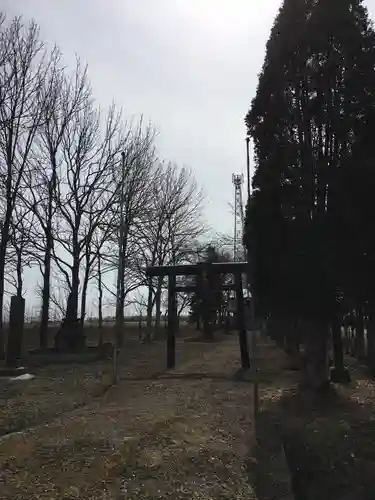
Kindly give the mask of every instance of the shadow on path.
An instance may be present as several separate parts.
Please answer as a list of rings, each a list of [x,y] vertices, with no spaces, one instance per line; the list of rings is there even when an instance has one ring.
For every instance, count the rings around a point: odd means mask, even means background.
[[[151,381],[149,382],[160,380],[160,381],[171,380],[189,380],[193,381],[198,380],[211,380],[227,382],[233,381],[244,382],[250,382],[246,376],[242,371],[243,370],[239,370],[230,375],[231,374],[226,375],[221,373],[212,373],[208,372],[204,373],[200,372],[194,373],[169,373],[166,371],[161,372],[151,377],[146,376],[134,377],[129,376],[121,377],[121,381],[140,381],[144,382]]]
[[[261,388],[262,411],[260,417],[263,429],[257,431],[264,434],[276,432],[283,444],[291,473],[293,488],[296,500],[373,500],[375,496],[374,480],[375,472],[375,386],[373,381],[366,378],[365,374],[357,375],[348,387],[335,386],[323,395],[317,395],[299,384],[300,373],[287,371],[288,358],[275,346],[270,344],[267,348],[269,360],[273,358],[272,379]]]

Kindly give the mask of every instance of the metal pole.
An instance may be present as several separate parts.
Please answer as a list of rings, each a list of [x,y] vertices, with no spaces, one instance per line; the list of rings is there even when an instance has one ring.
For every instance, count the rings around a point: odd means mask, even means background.
[[[258,382],[257,378],[258,368],[256,360],[257,342],[257,332],[255,328],[255,321],[254,298],[252,293],[251,296],[250,302],[251,312],[251,321],[252,325],[251,334],[251,354],[253,371],[254,375],[253,386],[253,400],[254,422],[256,428],[258,423],[259,403],[259,389]],[[247,181],[248,201],[250,201],[251,193],[250,166],[250,157],[249,148],[250,138],[248,135],[245,140],[246,142],[247,168]],[[251,289],[251,277],[249,276],[250,272],[250,267],[249,267],[247,283],[249,292]],[[248,252],[247,258],[248,262],[248,267],[250,264],[250,256]]]
[[[121,173],[120,196],[120,211],[119,234],[119,240],[118,263],[117,288],[117,309],[122,305],[120,303],[121,299],[121,289],[123,269],[123,257],[122,253],[123,249],[124,229],[124,201],[125,195],[124,191],[125,177],[125,154],[123,151],[121,154]],[[118,315],[118,309],[116,312],[116,319]]]
[[[250,159],[249,146],[250,138],[248,135],[245,140],[246,141],[246,145],[247,163],[247,189],[248,199],[250,199],[251,194],[251,190],[250,171]]]
[[[235,192],[235,204],[234,209],[235,213],[234,230],[234,244],[233,253],[234,261],[237,261],[237,208],[238,210],[237,203],[236,189],[235,178],[233,174],[232,178]]]

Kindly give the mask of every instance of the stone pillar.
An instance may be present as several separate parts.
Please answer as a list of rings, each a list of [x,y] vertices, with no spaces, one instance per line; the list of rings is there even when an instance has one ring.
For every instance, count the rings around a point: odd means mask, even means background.
[[[25,299],[19,296],[11,296],[9,327],[8,334],[7,348],[6,365],[10,368],[16,368],[20,365],[22,357],[23,343],[24,316],[25,306]]]

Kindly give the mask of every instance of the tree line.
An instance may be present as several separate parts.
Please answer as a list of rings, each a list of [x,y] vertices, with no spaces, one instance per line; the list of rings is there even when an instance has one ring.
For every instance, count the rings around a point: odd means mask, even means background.
[[[375,210],[375,142],[373,136],[375,121],[375,31],[361,0],[284,0],[273,26],[266,48],[266,54],[256,93],[246,118],[247,131],[254,143],[256,170],[253,180],[253,192],[247,207],[245,240],[249,253],[254,297],[258,316],[267,317],[269,332],[295,355],[303,345],[314,386],[325,387],[329,377],[327,358],[329,344],[333,347],[335,376],[338,381],[348,379],[343,362],[343,342],[351,344],[347,350],[366,361],[371,369],[375,369],[375,242],[373,225]]]
[[[146,279],[145,270],[148,265],[176,264],[197,259],[205,245],[201,242],[208,232],[202,217],[204,197],[190,170],[160,159],[155,148],[155,131],[150,123],[126,121],[121,110],[114,104],[103,111],[94,98],[86,67],[78,60],[73,70],[65,67],[58,47],[49,47],[40,39],[39,28],[35,22],[25,24],[20,16],[8,21],[2,13],[0,17],[0,226],[0,356],[4,356],[4,310],[7,292],[21,296],[25,293],[24,270],[30,266],[40,278],[35,290],[40,299],[40,347],[45,348],[48,342],[48,325],[52,307],[60,309],[66,332],[75,330],[75,339],[65,340],[76,344],[84,340],[82,329],[86,315],[88,291],[93,286],[97,297],[99,324],[103,321],[103,304],[106,296],[115,307],[118,339],[121,345],[125,309],[135,291],[144,286],[148,287],[146,306],[149,326],[155,306],[157,322],[160,321],[163,281]],[[118,283],[112,283],[109,278],[120,268]]]

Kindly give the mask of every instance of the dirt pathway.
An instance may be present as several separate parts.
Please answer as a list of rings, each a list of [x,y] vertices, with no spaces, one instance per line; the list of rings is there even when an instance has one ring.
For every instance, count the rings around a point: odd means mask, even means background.
[[[234,337],[221,343],[202,348],[202,354],[195,360],[182,364],[175,370],[154,379],[142,380],[123,380],[102,398],[83,408],[76,410],[49,424],[41,426],[25,434],[13,436],[0,444],[0,499],[137,499],[177,498],[188,499],[254,499],[255,495],[249,483],[245,464],[253,444],[252,411],[252,384],[232,379],[239,365],[238,343]]]

